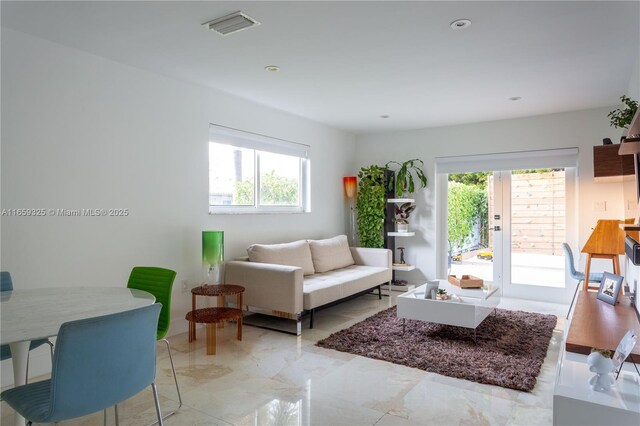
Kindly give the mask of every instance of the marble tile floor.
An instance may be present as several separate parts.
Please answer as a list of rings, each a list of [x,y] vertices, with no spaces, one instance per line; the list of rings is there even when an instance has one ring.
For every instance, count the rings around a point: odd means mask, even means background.
[[[171,336],[171,342],[184,404],[179,412],[165,421],[165,425],[377,425],[552,425],[552,395],[557,359],[565,325],[566,305],[503,298],[500,307],[558,315],[558,322],[534,392],[527,393],[447,377],[385,362],[316,347],[316,341],[395,304],[395,295],[378,300],[377,295],[366,295],[317,312],[314,330],[303,329],[302,336],[294,336],[248,326],[244,327],[242,342],[235,340],[235,327],[229,326],[218,331],[218,355],[206,356],[204,329],[198,329],[198,341],[188,344],[187,333]],[[120,425],[147,425],[155,420],[152,395],[150,389],[119,405]],[[157,382],[163,410],[171,410],[178,405],[167,352],[164,345],[158,344]],[[64,425],[102,425],[102,412],[59,424]],[[14,424],[14,413],[6,403],[2,403],[0,417],[1,425]],[[115,424],[111,409],[107,424]]]

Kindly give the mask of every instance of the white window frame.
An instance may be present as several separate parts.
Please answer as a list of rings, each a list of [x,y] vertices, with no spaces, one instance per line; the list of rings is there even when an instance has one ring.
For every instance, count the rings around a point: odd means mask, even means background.
[[[254,204],[245,206],[223,205],[209,205],[209,214],[269,214],[292,213],[307,213],[311,211],[310,196],[310,146],[298,143],[232,128],[211,123],[209,131],[209,142],[224,144],[236,147],[254,150]],[[264,152],[276,154],[282,154],[300,158],[299,179],[300,184],[298,198],[299,202],[298,206],[265,206],[259,204],[260,194],[260,152]],[[209,187],[207,200],[211,189]]]

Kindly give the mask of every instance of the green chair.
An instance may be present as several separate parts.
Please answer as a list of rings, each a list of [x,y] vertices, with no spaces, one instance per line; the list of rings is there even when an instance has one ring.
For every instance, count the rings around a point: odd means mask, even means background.
[[[129,288],[142,290],[154,295],[157,303],[163,304],[160,314],[158,323],[156,340],[163,340],[167,346],[178,397],[179,401],[179,405],[177,409],[163,416],[163,420],[174,414],[181,408],[182,402],[170,346],[169,342],[165,337],[168,331],[170,322],[172,287],[176,276],[176,272],[171,270],[157,267],[145,267],[137,266],[132,269],[127,286]]]

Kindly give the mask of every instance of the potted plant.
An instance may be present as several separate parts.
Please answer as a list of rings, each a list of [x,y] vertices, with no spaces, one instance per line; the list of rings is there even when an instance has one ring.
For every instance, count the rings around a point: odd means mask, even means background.
[[[608,117],[610,118],[610,126],[617,128],[628,128],[631,123],[634,116],[637,110],[639,103],[623,95],[619,98],[625,106],[624,108],[620,109],[616,109],[608,113]]]
[[[446,300],[450,297],[447,295],[447,291],[444,289],[438,289],[436,295],[436,299],[439,300]]]
[[[394,221],[397,227],[397,232],[408,232],[408,219],[410,215],[415,209],[417,205],[410,203],[412,202],[407,202],[395,207],[395,214]]]
[[[400,196],[413,193],[416,188],[416,179],[422,189],[427,186],[427,177],[422,169],[424,165],[423,161],[418,159],[413,159],[401,163],[394,161],[390,161],[385,164],[385,168],[394,171],[394,179],[390,180],[389,185],[389,190],[395,190],[396,195]]]
[[[361,168],[358,174],[359,181],[358,186],[357,208],[358,212],[357,221],[360,245],[363,247],[382,248],[384,244],[383,230],[386,199],[385,176],[385,168],[375,165]]]

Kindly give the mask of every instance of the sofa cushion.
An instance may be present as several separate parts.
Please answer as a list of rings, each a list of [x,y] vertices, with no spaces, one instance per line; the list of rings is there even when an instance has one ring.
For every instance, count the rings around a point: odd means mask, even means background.
[[[302,268],[304,275],[310,275],[315,273],[309,243],[304,240],[281,244],[254,244],[248,247],[247,251],[251,262],[267,263],[294,266]]]
[[[323,273],[316,273],[315,275],[305,278],[303,284],[303,305],[304,309],[312,309],[361,292],[391,280],[391,272],[390,268],[352,265],[341,269]]]
[[[309,240],[309,244],[314,267],[315,271],[320,273],[342,268],[351,265],[355,263],[349,247],[346,235],[340,235],[329,239],[317,240]]]

